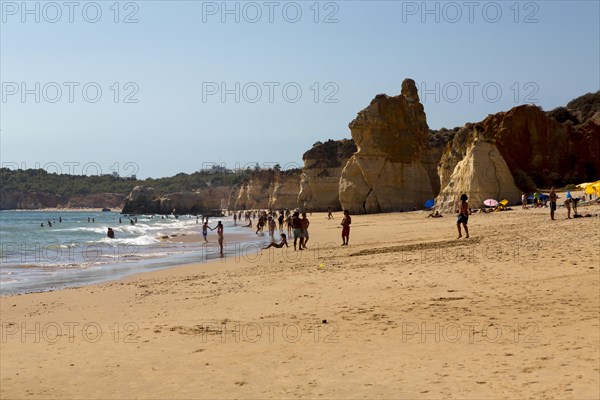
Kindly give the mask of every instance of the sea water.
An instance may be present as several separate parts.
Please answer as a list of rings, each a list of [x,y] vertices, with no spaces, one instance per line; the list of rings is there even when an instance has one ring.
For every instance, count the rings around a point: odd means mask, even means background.
[[[50,290],[116,279],[130,274],[194,262],[206,262],[220,257],[216,240],[216,232],[209,231],[209,245],[202,242],[201,230],[202,222],[194,216],[164,217],[153,215],[138,215],[136,223],[130,224],[134,217],[125,216],[115,212],[53,211],[0,211],[0,295]],[[225,234],[225,257],[257,250],[264,238],[257,238],[253,231],[235,225],[230,217],[210,219],[209,226],[216,227],[217,219],[223,221]],[[182,235],[195,235],[191,243],[178,243],[165,238]],[[234,233],[243,240],[234,244],[226,242],[228,233]],[[115,239],[107,238],[108,226],[115,231]]]

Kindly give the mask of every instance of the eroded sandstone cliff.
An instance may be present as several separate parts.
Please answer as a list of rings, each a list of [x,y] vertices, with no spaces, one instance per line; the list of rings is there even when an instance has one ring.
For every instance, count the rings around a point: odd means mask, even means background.
[[[241,184],[237,190],[237,196],[233,196],[233,201],[229,203],[229,208],[236,210],[265,209],[295,209],[298,205],[298,193],[300,189],[300,178],[301,170],[296,169],[285,171],[281,171],[271,170],[254,172],[251,177]]]
[[[357,150],[353,140],[343,139],[338,141],[330,140],[323,143],[319,142],[314,145],[311,149],[304,153],[303,157],[304,165],[301,176],[300,183],[300,191],[298,195],[298,204],[302,209],[314,211],[325,211],[330,207],[334,210],[341,210],[341,205],[339,199],[339,183],[342,171],[350,158]]]
[[[268,208],[272,210],[294,209],[298,207],[298,195],[300,188],[300,177],[303,170],[297,169],[276,173],[273,181],[269,190],[269,199]]]
[[[415,82],[409,78],[403,82],[401,94],[397,96],[377,95],[368,107],[359,112],[357,116],[349,125],[357,150],[342,171],[339,189],[339,197],[342,208],[349,209],[351,213],[371,213],[404,210],[422,205],[424,201],[433,197],[434,192],[425,164],[426,155],[428,150],[428,129],[425,112],[419,99]]]
[[[538,187],[562,186],[568,183],[596,180],[600,172],[600,125],[597,120],[599,113],[596,108],[600,102],[600,92],[583,96],[569,103],[568,107],[561,107],[548,113],[534,105],[525,105],[491,115],[479,123],[468,123],[455,134],[441,156],[438,170],[441,192],[437,199],[437,207],[441,209],[452,209],[462,193],[468,194],[472,207],[483,207],[482,201],[487,197],[499,200],[505,198],[512,202],[518,202],[521,191],[530,193]]]

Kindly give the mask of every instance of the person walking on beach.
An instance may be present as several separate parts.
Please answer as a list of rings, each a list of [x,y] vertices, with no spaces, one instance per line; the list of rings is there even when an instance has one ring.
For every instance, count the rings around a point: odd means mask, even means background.
[[[302,245],[304,249],[307,249],[306,244],[308,241],[309,237],[308,228],[310,224],[310,222],[307,217],[306,212],[303,212],[302,215],[302,220],[301,218],[302,225],[303,241]]]
[[[237,225],[237,214],[235,213],[233,214],[234,226]]]
[[[224,256],[223,251],[224,235],[223,226],[221,221],[218,221],[218,223],[216,227],[217,231],[218,239],[218,243],[220,247],[220,254],[222,258]]]
[[[291,223],[293,232],[294,242],[294,249],[296,252],[298,239],[299,239],[299,244],[298,248],[299,250],[303,250],[303,241],[302,226],[302,222],[300,218],[299,217],[299,212],[294,212]]]
[[[287,238],[286,234],[282,233],[281,236],[281,241],[278,243],[272,242],[266,247],[262,249],[264,250],[268,249],[272,247],[278,248],[282,248],[285,244],[286,247],[290,247],[289,246],[287,242]]]
[[[333,219],[332,210],[332,208],[330,207],[328,207],[328,214],[327,219],[330,220],[328,219]]]
[[[525,193],[522,193],[521,199],[522,205],[522,209],[527,209],[527,197]]]
[[[457,227],[459,235],[458,239],[462,237],[461,224],[463,225],[466,234],[466,238],[469,238],[468,226],[467,228],[469,214],[468,201],[467,203],[468,198],[466,194],[462,194],[460,198],[461,201],[459,210],[459,214],[457,218]]]
[[[555,192],[554,187],[552,187],[549,194],[550,208],[550,212],[551,220],[555,220],[554,216],[556,209],[556,202],[558,197]]]
[[[340,225],[342,226],[342,238],[343,242],[341,246],[348,245],[350,229],[351,219],[349,211],[347,209],[343,211],[344,216]]]

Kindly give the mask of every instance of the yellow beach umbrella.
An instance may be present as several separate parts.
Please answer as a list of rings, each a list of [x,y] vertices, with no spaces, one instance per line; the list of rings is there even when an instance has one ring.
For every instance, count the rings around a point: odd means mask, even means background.
[[[585,187],[585,193],[588,194],[596,194],[600,195],[600,181],[596,181],[588,184]]]

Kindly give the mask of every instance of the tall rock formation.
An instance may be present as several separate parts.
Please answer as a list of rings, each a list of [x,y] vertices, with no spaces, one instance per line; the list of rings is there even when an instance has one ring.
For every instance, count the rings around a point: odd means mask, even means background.
[[[437,210],[453,212],[458,205],[461,194],[468,194],[470,207],[484,207],[483,201],[490,198],[499,200],[506,199],[513,203],[519,200],[521,192],[516,186],[511,172],[502,156],[496,147],[495,143],[480,138],[477,132],[473,131],[468,140],[464,145],[464,155],[453,159],[456,163],[443,163],[440,172],[440,177],[444,176],[444,186],[437,198],[436,205]]]
[[[353,213],[371,213],[403,210],[419,207],[427,200],[433,197],[434,191],[423,161],[428,150],[428,129],[425,112],[419,99],[415,82],[407,78],[402,84],[402,90],[400,96],[377,95],[368,107],[358,113],[357,117],[349,124],[353,139],[357,147],[357,151],[350,159],[342,171],[339,188],[339,198],[342,208],[348,209]]]
[[[522,191],[530,193],[538,187],[562,186],[571,183],[597,180],[600,174],[600,121],[596,121],[596,116],[600,115],[594,108],[600,104],[600,92],[583,96],[570,102],[567,108],[561,107],[547,113],[535,105],[518,106],[508,111],[494,114],[475,124],[468,123],[454,135],[441,157],[438,170],[442,190],[437,200],[437,207],[442,210],[453,209],[461,193],[466,193],[470,198],[470,206],[483,207],[482,201],[487,197],[499,200],[506,198],[512,202],[518,202]],[[468,168],[474,164],[473,172]]]
[[[341,210],[341,206],[339,198],[339,184],[342,171],[350,158],[357,150],[353,140],[343,139],[338,141],[330,140],[323,143],[317,142],[311,149],[304,153],[303,157],[304,165],[300,181],[300,191],[298,195],[298,206],[304,210],[317,211],[325,211],[330,207],[334,210]]]

